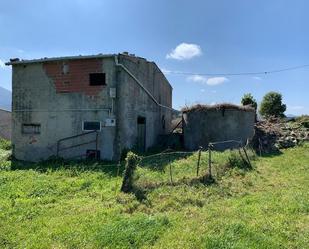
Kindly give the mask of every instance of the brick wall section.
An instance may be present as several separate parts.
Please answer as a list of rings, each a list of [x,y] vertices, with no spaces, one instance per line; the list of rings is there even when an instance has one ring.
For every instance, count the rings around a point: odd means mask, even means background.
[[[66,93],[71,92],[84,93],[90,96],[98,95],[104,86],[89,86],[89,73],[103,73],[102,69],[103,67],[102,60],[98,59],[82,59],[78,60],[60,61],[50,62],[46,62],[42,65],[47,75],[52,79],[56,89],[56,93]],[[69,71],[67,74],[63,74],[63,64],[67,64],[69,67]]]

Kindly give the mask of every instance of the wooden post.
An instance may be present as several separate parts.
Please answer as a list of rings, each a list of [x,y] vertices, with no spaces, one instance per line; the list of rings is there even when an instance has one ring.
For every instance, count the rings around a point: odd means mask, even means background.
[[[117,173],[116,177],[120,176],[119,175],[121,163],[121,161],[118,161],[117,168]]]
[[[196,175],[198,178],[199,173],[200,163],[201,151],[202,147],[199,147],[198,154],[197,169]]]
[[[208,166],[208,170],[209,176],[212,176],[211,167],[211,143],[209,143],[208,146],[209,155]]]
[[[169,161],[169,165],[170,177],[170,181],[173,185],[172,171],[172,167],[170,162]]]
[[[247,161],[250,167],[251,169],[252,167],[252,166],[248,156],[245,148],[243,146],[243,150],[245,154]]]
[[[118,178],[120,171],[121,161],[118,161],[117,168],[117,173],[116,177]],[[119,180],[117,179],[116,179],[115,194],[115,196],[118,188],[118,186]]]

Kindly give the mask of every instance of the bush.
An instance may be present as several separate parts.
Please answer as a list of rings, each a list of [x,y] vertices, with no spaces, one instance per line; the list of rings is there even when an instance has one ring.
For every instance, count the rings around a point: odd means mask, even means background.
[[[240,155],[239,151],[235,150],[232,150],[228,158],[228,166],[232,168],[248,169],[251,168],[250,164]]]
[[[0,138],[0,149],[6,150],[10,150],[12,147],[11,142],[8,140],[7,140]]]
[[[126,163],[123,180],[121,191],[126,192],[131,192],[133,188],[133,184],[134,178],[133,180],[135,170],[137,165],[138,160],[139,162],[139,157],[135,154],[132,152],[128,152],[126,159]]]

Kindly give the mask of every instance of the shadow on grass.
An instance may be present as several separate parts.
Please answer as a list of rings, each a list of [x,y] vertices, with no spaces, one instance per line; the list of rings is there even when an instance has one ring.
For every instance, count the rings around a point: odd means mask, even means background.
[[[262,153],[260,157],[265,158],[273,158],[279,156],[283,154],[283,152],[282,152],[279,150],[274,152],[268,153]]]
[[[107,174],[114,177],[118,175],[122,175],[124,168],[124,162],[121,162],[119,168],[117,163],[110,162],[104,161],[99,161],[87,160],[77,161],[58,159],[53,159],[45,161],[35,163],[16,160],[17,159],[12,159],[11,164],[11,170],[33,170],[44,173],[45,172],[50,171],[65,170],[69,170],[81,172],[89,171],[106,173]]]
[[[216,180],[211,176],[207,174],[199,177],[189,178],[183,178],[176,181],[170,182],[150,183],[142,183],[139,185],[134,185],[132,190],[131,191],[135,196],[138,201],[143,201],[147,200],[147,194],[156,189],[161,187],[170,186],[174,187],[183,185],[192,186],[196,186],[200,185],[209,186],[215,184],[216,184]]]

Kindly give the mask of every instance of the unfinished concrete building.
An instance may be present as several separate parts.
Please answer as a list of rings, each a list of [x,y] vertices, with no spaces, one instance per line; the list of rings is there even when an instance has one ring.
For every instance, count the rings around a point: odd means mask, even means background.
[[[239,106],[231,104],[218,104],[216,105],[197,105],[183,109],[183,118],[182,122],[184,147],[189,150],[197,150],[201,145],[204,149],[208,147],[208,143],[213,142],[219,142],[226,141],[225,143],[217,144],[215,149],[222,150],[239,146],[239,144],[235,141],[240,141],[244,145],[246,144],[247,140],[252,138],[254,134],[255,112],[254,108],[247,106]]]
[[[26,60],[12,59],[6,65],[12,65],[13,71],[12,83],[13,97],[12,113],[13,117],[12,134],[13,154],[17,159],[31,161],[44,160],[56,155],[65,158],[82,158],[94,156],[108,160],[119,160],[122,150],[134,148],[142,151],[156,144],[158,136],[170,132],[172,101],[172,88],[168,81],[155,63],[145,59],[124,53],[120,54],[50,58],[46,58],[35,60]]]

